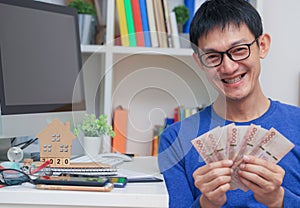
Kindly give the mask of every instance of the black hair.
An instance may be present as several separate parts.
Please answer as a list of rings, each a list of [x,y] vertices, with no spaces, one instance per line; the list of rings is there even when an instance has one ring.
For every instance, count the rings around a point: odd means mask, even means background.
[[[190,26],[190,37],[191,45],[196,54],[198,51],[198,39],[202,37],[207,35],[210,31],[216,28],[221,28],[223,30],[230,25],[234,25],[238,27],[242,24],[246,25],[256,38],[263,34],[263,30],[262,21],[260,16],[256,9],[248,2],[245,0],[206,0],[197,11],[194,16]]]

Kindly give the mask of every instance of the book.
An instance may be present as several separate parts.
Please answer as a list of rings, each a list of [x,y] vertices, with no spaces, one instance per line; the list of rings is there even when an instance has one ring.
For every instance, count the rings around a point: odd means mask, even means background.
[[[171,29],[170,16],[168,1],[166,0],[162,0],[163,4],[163,10],[165,22],[165,24],[167,36],[168,47],[171,48],[173,48],[172,31]]]
[[[102,16],[101,12],[99,0],[94,0],[94,4],[96,12],[96,16],[97,22],[99,25],[104,25],[105,23],[103,22],[103,18],[100,17]]]
[[[95,44],[102,45],[104,44],[105,37],[105,27],[106,23],[105,23],[103,15],[101,10],[103,5],[101,4],[99,0],[94,0],[94,4],[96,12],[96,18],[97,22],[95,30],[94,41]]]
[[[180,39],[178,29],[176,18],[175,12],[171,12],[170,15],[170,19],[172,34],[172,36],[174,48],[180,48]]]
[[[139,0],[131,0],[132,9],[134,24],[136,36],[136,42],[137,46],[144,46],[144,38],[142,22],[141,15]]]
[[[128,46],[130,45],[129,40],[127,24],[125,11],[124,0],[116,0],[117,11],[119,20],[120,35],[121,43],[122,46]]]
[[[66,166],[62,167],[53,165],[52,163],[50,167],[47,167],[42,170],[48,172],[53,172],[53,175],[70,174],[84,175],[91,176],[106,176],[117,175],[118,173],[117,168],[104,164],[97,162],[71,162],[69,166]]]
[[[149,47],[153,46],[151,44],[151,40],[149,30],[148,16],[146,4],[146,0],[139,0],[140,6],[140,11],[141,15],[142,23],[144,38],[144,45],[145,47]]]
[[[163,11],[162,1],[160,0],[155,0],[153,1],[154,9],[155,20],[156,22],[157,34],[159,43],[159,47],[163,48],[167,48],[168,47],[167,36],[166,30],[165,19]]]
[[[153,133],[152,148],[152,156],[156,156],[158,155],[159,145],[160,134],[163,132],[164,128],[164,126],[160,125],[155,125],[153,129]]]
[[[195,5],[195,0],[184,0],[184,3],[187,8],[188,8],[189,12],[189,19],[187,21],[183,26],[183,33],[189,33],[190,25],[194,15]]]
[[[136,37],[134,23],[132,9],[131,0],[124,0],[125,12],[127,24],[128,31],[129,41],[130,46],[136,46]]]
[[[158,47],[159,45],[156,26],[155,16],[153,4],[153,0],[146,0],[147,11],[148,15],[148,19],[150,35],[152,46],[153,47]]]

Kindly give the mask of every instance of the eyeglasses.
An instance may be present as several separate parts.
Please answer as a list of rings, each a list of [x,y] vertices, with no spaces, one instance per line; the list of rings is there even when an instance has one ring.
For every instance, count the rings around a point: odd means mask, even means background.
[[[10,186],[15,185],[19,185],[23,183],[28,182],[33,183],[33,179],[27,174],[19,170],[15,169],[1,169],[0,172],[0,182],[4,185]]]
[[[234,46],[223,52],[210,52],[203,54],[199,54],[198,52],[198,57],[200,61],[205,67],[210,68],[216,67],[220,65],[221,65],[222,62],[225,54],[233,61],[239,61],[247,59],[250,55],[251,52],[250,47],[257,41],[258,37],[248,44],[242,44]]]

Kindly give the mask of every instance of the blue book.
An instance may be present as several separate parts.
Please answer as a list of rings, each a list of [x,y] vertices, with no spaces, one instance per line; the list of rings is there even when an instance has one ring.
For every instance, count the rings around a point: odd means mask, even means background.
[[[151,41],[149,29],[148,17],[146,4],[146,0],[139,0],[140,7],[141,13],[142,24],[144,36],[144,41],[145,47],[150,47],[152,46]]]
[[[190,25],[194,14],[195,6],[195,0],[184,0],[184,3],[187,8],[188,8],[189,12],[189,18],[187,22],[183,25],[183,33],[189,33]]]

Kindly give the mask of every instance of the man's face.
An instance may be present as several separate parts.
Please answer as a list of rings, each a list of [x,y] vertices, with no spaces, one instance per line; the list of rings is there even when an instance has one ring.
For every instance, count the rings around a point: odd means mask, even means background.
[[[251,95],[255,95],[256,90],[260,89],[258,80],[260,72],[260,58],[264,58],[265,54],[261,52],[261,49],[256,42],[250,46],[250,55],[247,59],[239,61],[233,61],[225,54],[223,54],[223,61],[219,66],[211,68],[207,68],[197,61],[202,70],[206,73],[208,79],[220,94],[226,95],[227,99],[236,100],[244,99]],[[219,28],[214,29],[205,36],[201,37],[198,41],[198,45],[200,54],[211,52],[223,52],[234,46],[242,44],[248,44],[254,41],[255,38],[246,25],[243,24],[238,27],[231,25],[223,30]],[[258,40],[260,45],[261,40],[261,36]]]

